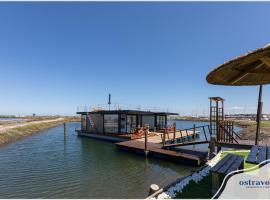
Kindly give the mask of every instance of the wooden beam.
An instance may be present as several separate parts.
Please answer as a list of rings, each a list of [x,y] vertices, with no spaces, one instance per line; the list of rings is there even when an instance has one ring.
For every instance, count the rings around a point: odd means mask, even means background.
[[[254,70],[260,67],[266,63],[262,62],[257,62],[255,63],[251,63],[251,64],[247,66],[245,70],[239,70],[239,74],[238,74],[229,81],[231,84],[235,84],[236,83],[245,77]]]
[[[267,55],[267,57],[260,58],[260,59],[266,66],[270,67],[270,59]]]
[[[202,144],[209,143],[209,141],[199,141],[195,142],[188,142],[182,143],[184,142],[172,144],[164,145],[164,148],[173,147],[182,146],[191,145]]]

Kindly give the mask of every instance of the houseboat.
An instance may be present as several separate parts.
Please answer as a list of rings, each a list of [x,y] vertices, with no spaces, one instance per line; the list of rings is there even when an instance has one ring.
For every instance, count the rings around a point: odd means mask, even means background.
[[[97,111],[85,112],[76,112],[81,115],[81,130],[77,130],[78,135],[85,136],[102,139],[116,141],[123,141],[132,139],[132,134],[135,134],[138,128],[142,127],[147,124],[150,131],[156,131],[163,128],[167,127],[167,119],[169,115],[179,115],[176,113],[162,112],[158,112],[135,110],[95,110]]]

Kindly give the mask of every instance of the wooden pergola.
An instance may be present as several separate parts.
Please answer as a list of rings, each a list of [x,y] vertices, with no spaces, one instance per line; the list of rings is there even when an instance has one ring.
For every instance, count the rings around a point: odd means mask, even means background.
[[[263,85],[270,84],[270,43],[264,47],[255,50],[224,63],[213,70],[207,75],[206,79],[208,83],[216,85],[242,86],[252,86],[259,85],[259,92],[257,114],[257,124],[255,144],[258,144],[258,136],[260,132],[260,127],[262,108],[262,93]]]

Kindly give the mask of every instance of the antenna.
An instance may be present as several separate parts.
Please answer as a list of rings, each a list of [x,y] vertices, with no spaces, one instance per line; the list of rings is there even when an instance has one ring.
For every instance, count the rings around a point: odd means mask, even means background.
[[[109,94],[108,101],[109,106],[109,110],[110,110],[111,100],[111,94]]]

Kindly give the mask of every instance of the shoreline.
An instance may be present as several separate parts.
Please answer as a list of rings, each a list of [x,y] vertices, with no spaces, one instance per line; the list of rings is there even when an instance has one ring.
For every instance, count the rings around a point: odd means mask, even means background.
[[[0,127],[3,129],[1,130],[0,131],[0,147],[3,145],[8,144],[32,135],[41,131],[51,128],[55,127],[66,122],[78,122],[79,120],[75,118],[66,118],[62,117],[64,118],[60,118],[48,120],[34,121],[28,122],[21,124],[12,124],[8,126]]]
[[[189,118],[188,117],[186,118],[172,118],[167,120],[181,121],[189,121],[204,122],[209,122],[209,119],[203,118],[191,118],[193,117]]]
[[[234,122],[235,126],[240,127],[241,129],[239,133],[242,139],[245,140],[255,140],[256,126],[256,121],[250,120],[244,120],[228,119]],[[269,144],[270,142],[270,121],[262,121],[261,124],[261,131],[259,137],[259,141],[268,141]],[[169,120],[180,121],[190,121],[205,122],[209,122],[209,120],[205,118],[198,118],[188,117],[184,117],[182,118],[171,119]]]
[[[255,140],[256,134],[256,128],[257,124],[256,121],[240,120],[235,120],[235,124],[240,127],[241,127],[240,135],[242,139],[247,140],[247,139],[251,140]],[[259,137],[259,141],[268,141],[269,144],[270,140],[270,121],[262,121],[261,124],[260,132]]]

